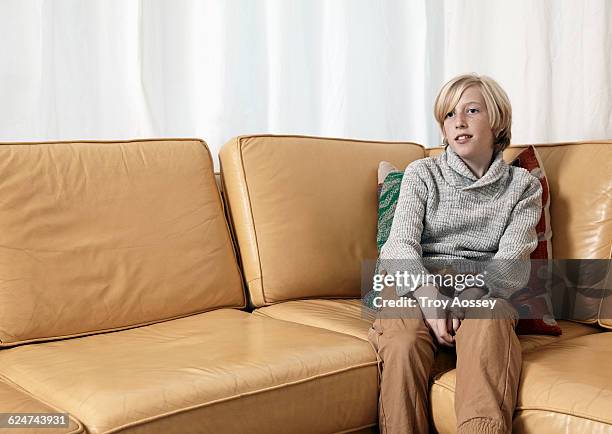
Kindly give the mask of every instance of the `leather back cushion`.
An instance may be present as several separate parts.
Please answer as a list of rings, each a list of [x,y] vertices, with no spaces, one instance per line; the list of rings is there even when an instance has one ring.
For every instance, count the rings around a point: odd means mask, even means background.
[[[550,184],[553,257],[557,259],[610,259],[612,243],[612,141],[607,142],[589,142],[535,145],[543,163]],[[518,145],[509,147],[504,153],[505,160],[510,161],[527,146]],[[434,156],[442,152],[441,148],[428,149],[428,155]]]
[[[86,334],[150,323],[221,307],[242,307],[245,303],[241,280],[214,175],[210,153],[203,142],[196,140],[149,140],[151,141],[23,144],[0,144],[0,307],[0,347],[24,342]]]
[[[223,147],[220,154],[223,181],[242,258],[243,267],[253,305],[260,306],[291,299],[354,297],[360,296],[361,267],[363,259],[375,259],[377,255],[376,244],[377,205],[376,191],[377,169],[380,161],[385,160],[402,167],[424,155],[424,148],[414,143],[394,143],[291,136],[266,136],[240,137],[232,140]]]

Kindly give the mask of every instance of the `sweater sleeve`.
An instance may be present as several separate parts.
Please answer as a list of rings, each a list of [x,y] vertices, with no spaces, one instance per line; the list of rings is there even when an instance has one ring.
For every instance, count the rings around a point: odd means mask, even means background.
[[[529,259],[531,254],[537,246],[538,241],[536,227],[541,215],[542,188],[538,179],[532,177],[512,211],[506,228],[499,242],[499,247],[491,262],[486,266],[484,279],[488,292],[487,297],[507,298],[527,284],[531,268]]]
[[[406,167],[400,188],[400,192],[388,239],[381,249],[379,257],[379,270],[393,276],[406,272],[413,275],[423,275],[427,273],[422,261],[421,235],[423,231],[428,192],[427,186],[418,173],[418,161]],[[401,296],[415,290],[407,281],[408,285],[396,285],[397,295]]]

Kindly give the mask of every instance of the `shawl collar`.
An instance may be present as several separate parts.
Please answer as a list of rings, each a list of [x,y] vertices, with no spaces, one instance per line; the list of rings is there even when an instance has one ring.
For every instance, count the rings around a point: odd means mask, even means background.
[[[465,163],[455,152],[450,146],[447,146],[445,152],[440,155],[440,164],[443,176],[450,184],[459,189],[465,191],[473,191],[488,197],[494,197],[509,175],[509,166],[504,162],[502,152],[497,152],[494,156],[491,164],[485,173],[480,179],[476,177]]]

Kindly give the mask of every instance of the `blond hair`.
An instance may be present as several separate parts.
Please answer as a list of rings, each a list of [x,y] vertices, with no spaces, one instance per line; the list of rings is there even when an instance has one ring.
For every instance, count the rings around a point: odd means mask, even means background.
[[[506,93],[497,82],[488,76],[480,75],[475,74],[465,74],[457,76],[446,83],[441,89],[435,101],[434,108],[434,115],[444,135],[444,121],[448,113],[452,111],[459,101],[464,91],[471,86],[477,86],[480,90],[485,102],[490,124],[494,137],[494,152],[502,151],[509,146],[511,138],[512,111],[509,99]],[[443,143],[448,144],[446,137]]]

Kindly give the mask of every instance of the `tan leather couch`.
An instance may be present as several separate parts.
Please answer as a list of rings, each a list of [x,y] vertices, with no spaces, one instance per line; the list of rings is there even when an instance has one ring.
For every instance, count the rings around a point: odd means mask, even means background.
[[[376,208],[375,175],[379,160],[388,160],[401,167],[429,152],[419,145],[298,137],[251,136],[231,140],[220,153],[226,210],[216,185],[210,153],[202,141],[185,139],[106,142],[0,144],[0,412],[65,412],[71,415],[68,428],[36,430],[30,432],[158,433],[309,433],[374,432],[377,419],[377,359],[365,338],[371,318],[362,315],[359,303],[361,260],[375,257]],[[602,304],[599,315],[589,319],[592,324],[562,322],[565,334],[559,338],[533,336],[522,338],[525,351],[523,382],[515,423],[516,432],[608,432],[612,426],[611,334],[603,331],[612,306]],[[609,258],[612,220],[610,195],[612,142],[540,146],[551,181],[555,254],[559,257]],[[431,391],[434,423],[439,432],[454,432],[452,358],[438,357],[437,373]],[[234,228],[237,244],[232,243],[228,222]],[[29,432],[22,428],[0,432]]]

